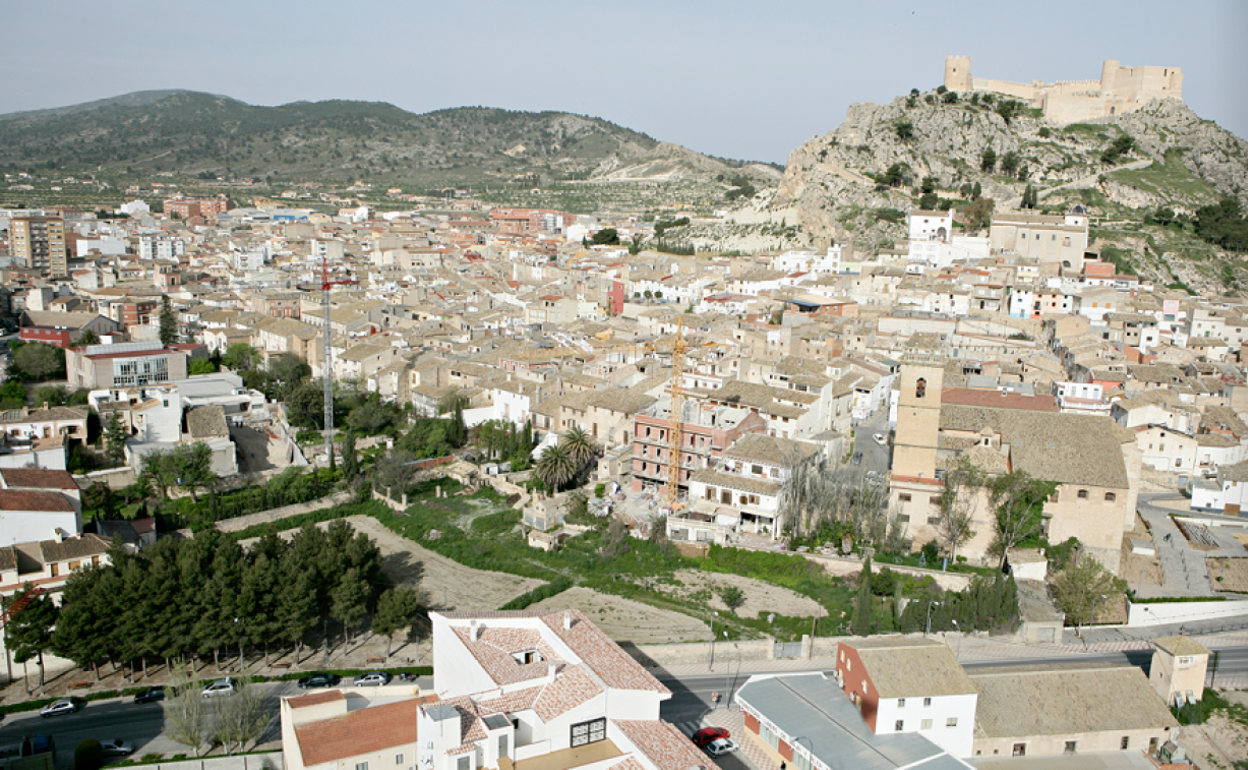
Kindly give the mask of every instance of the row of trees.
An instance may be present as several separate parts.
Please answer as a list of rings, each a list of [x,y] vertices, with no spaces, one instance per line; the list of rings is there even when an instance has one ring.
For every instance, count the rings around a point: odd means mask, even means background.
[[[868,557],[859,576],[858,589],[850,621],[850,630],[854,635],[865,636],[880,630],[879,614],[873,615],[873,609],[890,604],[894,618],[890,621],[899,632],[906,633],[928,630],[929,619],[932,630],[989,631],[1012,627],[1018,618],[1017,587],[1012,577],[998,574],[993,577],[975,576],[963,592],[944,592],[927,578],[921,586],[915,580],[893,572],[885,566],[873,575]]]
[[[371,615],[373,630],[388,636],[410,626],[419,617],[419,596],[411,587],[392,587],[382,571],[382,554],[369,538],[339,518],[323,530],[308,522],[288,543],[271,532],[246,551],[235,540],[209,528],[191,539],[163,538],[136,555],[115,546],[110,552],[111,563],[74,572],[66,583],[59,611],[46,597],[35,600],[10,622],[5,635],[18,663],[37,657],[43,686],[43,653],[50,651],[98,674],[101,662],[146,664],[151,659],[192,658],[210,653],[219,667],[219,652],[237,647],[241,659],[247,646],[262,646],[266,659],[272,645],[294,645],[297,656],[318,625],[327,651],[331,618],[340,625],[346,643]]]

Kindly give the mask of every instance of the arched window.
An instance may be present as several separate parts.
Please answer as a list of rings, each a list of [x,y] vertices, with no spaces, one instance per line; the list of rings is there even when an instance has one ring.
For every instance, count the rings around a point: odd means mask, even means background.
[[[919,378],[916,382],[916,389],[915,394],[916,398],[922,398],[925,396],[926,388],[926,382],[925,378]]]

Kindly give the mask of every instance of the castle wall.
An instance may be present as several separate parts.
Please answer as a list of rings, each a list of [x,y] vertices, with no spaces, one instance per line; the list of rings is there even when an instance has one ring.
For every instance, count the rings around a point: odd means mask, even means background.
[[[1042,108],[1047,119],[1063,124],[1135,111],[1152,99],[1173,98],[1182,99],[1183,74],[1179,68],[1150,66],[1124,67],[1114,60],[1104,61],[1100,79],[1045,83],[1035,80],[1029,84],[975,77],[971,76],[971,56],[952,56],[945,59],[945,88],[957,91],[988,91],[1003,94],[1026,102],[1029,106]]]

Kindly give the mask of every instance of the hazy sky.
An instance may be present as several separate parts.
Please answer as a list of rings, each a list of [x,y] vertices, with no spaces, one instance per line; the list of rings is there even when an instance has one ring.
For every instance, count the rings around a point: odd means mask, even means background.
[[[794,2],[790,0],[696,2],[636,0],[629,2],[424,2],[420,0],[263,0],[187,3],[176,0],[36,1],[0,3],[5,32],[0,55],[0,113],[60,106],[147,89],[180,88],[219,93],[259,105],[335,98],[389,102],[415,113],[471,104],[522,110],[560,110],[601,117],[661,139],[720,156],[782,162],[803,141],[836,128],[852,101],[885,101],[916,88],[939,86],[946,54],[967,54],[979,76],[1021,81],[1099,78],[1102,61],[1182,67],[1186,104],[1244,138],[1248,134],[1248,2],[1233,0],[1040,2],[953,0],[946,2]]]

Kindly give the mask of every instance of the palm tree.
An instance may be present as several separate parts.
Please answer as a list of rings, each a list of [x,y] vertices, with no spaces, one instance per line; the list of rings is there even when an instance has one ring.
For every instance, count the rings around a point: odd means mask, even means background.
[[[543,450],[534,468],[535,475],[542,481],[556,491],[575,477],[577,470],[576,463],[566,448],[561,445],[553,445]]]
[[[573,427],[563,436],[560,445],[568,454],[575,464],[578,473],[596,457],[599,448],[593,438],[581,427]]]

